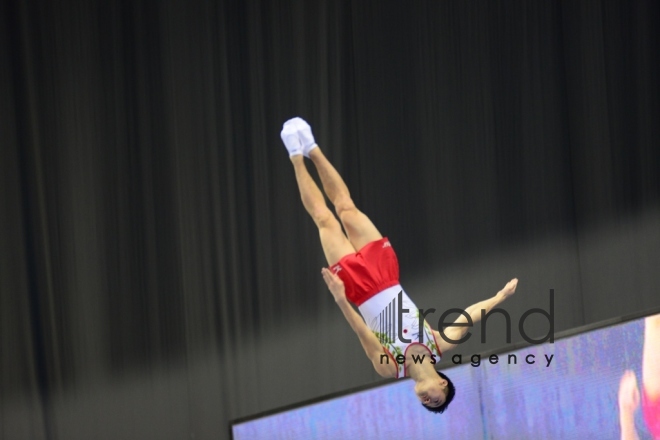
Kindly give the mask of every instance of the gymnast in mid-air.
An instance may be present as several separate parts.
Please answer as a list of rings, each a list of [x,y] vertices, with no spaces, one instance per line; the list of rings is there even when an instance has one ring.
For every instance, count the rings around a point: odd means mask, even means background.
[[[419,316],[419,310],[400,286],[398,260],[389,240],[383,237],[367,216],[357,209],[343,180],[316,143],[309,124],[301,118],[294,118],[284,122],[281,137],[289,153],[303,204],[318,228],[322,247],[329,266],[321,271],[324,280],[347,321],[358,337],[367,356],[380,376],[388,378],[412,378],[415,383],[414,391],[425,408],[433,412],[442,413],[454,397],[455,389],[450,379],[434,367],[444,353],[457,345],[447,341],[459,341],[468,330],[468,314],[473,324],[481,320],[483,310],[487,313],[515,292],[518,280],[514,278],[494,296],[471,306],[448,328],[443,331],[444,338]],[[341,224],[327,206],[324,196],[308,172],[303,157],[311,159],[317,169],[325,193],[333,205]],[[349,301],[359,308],[360,314],[354,310]]]

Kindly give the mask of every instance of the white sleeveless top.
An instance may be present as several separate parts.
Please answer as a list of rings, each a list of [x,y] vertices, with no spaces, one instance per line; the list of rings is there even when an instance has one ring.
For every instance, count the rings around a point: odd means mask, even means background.
[[[369,299],[358,307],[367,325],[376,335],[388,354],[389,359],[381,358],[382,363],[393,362],[397,368],[397,378],[402,379],[406,377],[406,361],[420,362],[421,358],[425,356],[423,362],[428,362],[430,355],[432,364],[439,362],[441,358],[441,354],[431,328],[425,320],[420,333],[420,315],[419,310],[404,291],[400,285],[395,285],[380,292]],[[424,345],[428,351],[428,355],[421,355],[410,358],[406,351],[413,345]],[[405,361],[401,364],[396,361],[397,356],[405,356]],[[402,310],[401,315],[398,310]]]

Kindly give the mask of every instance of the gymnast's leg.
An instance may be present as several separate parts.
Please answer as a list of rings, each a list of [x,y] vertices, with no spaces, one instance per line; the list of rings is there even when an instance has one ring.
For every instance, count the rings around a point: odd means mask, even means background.
[[[296,179],[304,207],[315,223],[319,231],[321,244],[327,261],[329,265],[334,265],[344,256],[355,252],[354,248],[344,234],[339,223],[326,204],[324,196],[310,175],[306,167],[302,153],[302,147],[294,126],[287,121],[282,131],[282,138],[289,153],[294,168]]]
[[[337,171],[328,160],[315,142],[309,125],[303,119],[295,118],[299,134],[304,146],[306,154],[314,163],[320,176],[325,193],[335,207],[336,212],[340,219],[351,243],[355,249],[359,250],[368,243],[383,238],[380,233],[368,217],[356,208],[345,183]]]
[[[644,389],[648,397],[654,400],[660,399],[660,314],[645,318],[645,330],[643,354],[643,365],[642,372]]]
[[[660,438],[660,314],[645,318],[645,329],[643,353],[642,378],[642,399],[643,415],[649,431],[654,438]]]
[[[340,175],[324,155],[319,147],[310,152],[310,157],[316,166],[326,194],[335,207],[336,212],[340,219],[351,243],[356,250],[360,249],[370,242],[381,239],[383,237],[370,219],[356,207],[351,197],[348,189]]]

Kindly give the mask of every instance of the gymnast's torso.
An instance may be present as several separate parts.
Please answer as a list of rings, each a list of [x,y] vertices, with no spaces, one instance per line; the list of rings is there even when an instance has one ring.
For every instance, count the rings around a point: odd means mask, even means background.
[[[413,363],[429,362],[433,365],[441,360],[441,353],[432,330],[427,322],[423,321],[421,327],[419,310],[398,283],[378,293],[367,300],[358,307],[367,325],[377,337],[384,348],[386,356],[381,356],[381,363],[393,363],[397,370],[396,377],[401,379],[407,377],[407,366]]]

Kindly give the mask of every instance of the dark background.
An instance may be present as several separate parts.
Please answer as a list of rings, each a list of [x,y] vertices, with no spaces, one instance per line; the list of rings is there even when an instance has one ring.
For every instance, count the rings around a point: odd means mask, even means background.
[[[548,290],[555,289],[555,330],[562,330],[660,306],[660,145],[660,3],[653,1],[564,2],[332,1],[81,1],[0,1],[0,341],[0,437],[4,439],[211,439],[227,437],[229,420],[379,380],[318,274],[325,263],[313,223],[305,214],[279,133],[283,121],[298,114],[312,123],[317,140],[345,178],[357,204],[391,240],[399,256],[404,287],[420,307],[440,310],[429,318],[432,325],[446,307],[465,307],[497,292],[513,275],[521,278],[517,294],[505,306],[515,319],[531,307],[549,308]],[[486,345],[474,338],[456,351],[469,354],[507,345],[502,328],[493,320]],[[526,326],[530,334],[545,334],[548,323],[536,315]],[[522,340],[514,326],[513,343]]]

